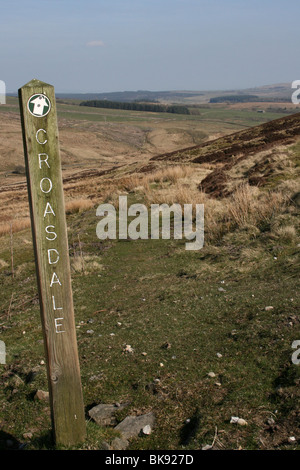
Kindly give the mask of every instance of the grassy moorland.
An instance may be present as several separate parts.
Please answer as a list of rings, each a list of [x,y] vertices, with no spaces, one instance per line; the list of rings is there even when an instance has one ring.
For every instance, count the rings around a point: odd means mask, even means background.
[[[292,342],[299,338],[299,269],[298,258],[299,207],[284,191],[263,192],[244,184],[228,199],[214,200],[190,187],[188,197],[186,185],[192,178],[193,169],[177,167],[152,174],[126,176],[106,182],[107,190],[100,199],[117,203],[117,194],[128,194],[129,203],[157,201],[205,203],[206,231],[204,248],[198,251],[185,251],[185,240],[99,240],[96,236],[96,207],[87,208],[78,202],[69,211],[67,216],[77,333],[86,411],[95,403],[128,403],[127,409],[119,413],[119,421],[127,415],[153,411],[157,419],[152,435],[130,441],[130,449],[199,449],[213,442],[216,449],[299,449],[299,367],[291,362]],[[11,440],[13,446],[25,443],[28,449],[51,448],[49,407],[47,403],[34,400],[36,389],[47,390],[47,386],[31,236],[28,229],[13,234],[13,271],[11,263],[10,235],[3,236],[0,253],[1,265],[1,339],[7,344],[7,366],[1,366],[0,410],[2,448]],[[82,448],[99,449],[103,440],[109,442],[117,433],[112,429],[99,427],[87,419],[88,438]],[[233,415],[248,421],[246,427],[230,423]],[[126,345],[131,345],[132,352],[126,352]]]
[[[82,449],[101,449],[103,441],[110,443],[117,433],[113,428],[101,428],[89,419],[88,412],[92,405],[100,403],[127,403],[128,407],[116,416],[120,421],[129,414],[141,414],[151,411],[157,416],[152,435],[131,439],[129,449],[198,449],[213,443],[213,449],[299,449],[299,392],[300,366],[292,362],[292,342],[300,339],[299,316],[299,134],[296,130],[299,117],[295,116],[294,134],[286,120],[280,129],[272,124],[265,137],[266,128],[255,128],[230,137],[226,136],[194,149],[156,158],[136,158],[103,172],[94,167],[98,161],[89,156],[94,165],[84,172],[63,173],[76,325],[88,434]],[[34,399],[37,390],[48,390],[31,235],[28,216],[26,188],[20,179],[20,185],[1,187],[0,244],[0,339],[6,343],[7,365],[0,365],[0,448],[52,449],[49,402]],[[205,204],[205,244],[200,251],[186,251],[185,240],[99,240],[96,235],[96,207],[103,202],[111,202],[117,209],[119,195],[128,195],[128,204],[139,202],[149,208],[154,203]],[[91,137],[95,124],[71,118],[69,122],[78,134],[76,123]],[[216,190],[208,184],[206,193],[200,185],[212,175],[217,180],[221,170],[225,176]],[[241,426],[230,422],[232,416],[244,419],[248,424]],[[80,142],[80,152],[88,151],[88,139]],[[68,143],[62,128],[63,144]],[[219,127],[216,121],[210,131]],[[244,142],[246,150],[239,146]]]

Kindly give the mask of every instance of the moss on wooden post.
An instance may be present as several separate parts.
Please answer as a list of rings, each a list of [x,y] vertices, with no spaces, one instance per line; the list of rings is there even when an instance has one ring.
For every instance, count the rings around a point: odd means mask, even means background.
[[[19,96],[28,190],[39,296],[47,366],[52,423],[56,444],[67,446],[77,444],[85,440],[86,430],[74,316],[65,212],[61,168],[54,87],[34,79],[19,89]]]

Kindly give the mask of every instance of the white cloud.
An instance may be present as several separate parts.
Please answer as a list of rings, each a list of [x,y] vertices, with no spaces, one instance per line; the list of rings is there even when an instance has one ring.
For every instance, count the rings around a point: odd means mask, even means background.
[[[87,47],[102,47],[104,46],[104,42],[100,40],[94,40],[92,41],[91,41],[87,43],[86,44]]]

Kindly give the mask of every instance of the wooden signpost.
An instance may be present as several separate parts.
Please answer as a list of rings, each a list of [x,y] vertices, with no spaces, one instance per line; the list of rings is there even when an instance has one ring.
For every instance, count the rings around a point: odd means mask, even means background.
[[[54,87],[34,79],[19,89],[19,95],[28,191],[39,295],[41,316],[44,338],[53,431],[56,443],[63,445],[73,445],[84,441],[86,431],[74,317],[67,235],[61,168]]]

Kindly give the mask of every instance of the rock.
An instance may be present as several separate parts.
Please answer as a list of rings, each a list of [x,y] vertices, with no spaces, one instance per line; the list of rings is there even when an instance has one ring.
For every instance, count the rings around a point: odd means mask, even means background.
[[[233,424],[237,424],[237,423],[239,419],[240,418],[236,417],[232,416],[230,420],[230,423]]]
[[[114,438],[112,442],[111,443],[111,448],[114,450],[124,450],[128,447],[129,443],[127,439],[123,438]]]
[[[132,347],[130,346],[132,345],[126,345],[123,350],[125,353],[133,353],[134,351]]]
[[[237,422],[238,425],[245,426],[248,424],[247,421],[241,418],[239,418]]]
[[[234,424],[238,424],[239,425],[244,426],[248,424],[247,421],[241,418],[232,416],[230,422],[230,423]]]
[[[288,439],[288,442],[291,443],[295,443],[296,442],[296,438],[294,436],[290,436]]]
[[[209,372],[208,375],[208,377],[212,378],[216,377],[216,374],[213,372]]]
[[[89,334],[94,334],[94,330],[90,329],[92,330],[87,330],[86,333]]]
[[[150,425],[147,425],[143,427],[142,432],[145,435],[150,435],[152,431],[152,429]]]
[[[37,391],[34,397],[35,400],[46,401],[50,400],[49,399],[49,392],[48,392],[41,390],[37,390]]]
[[[123,438],[128,439],[138,436],[143,428],[147,426],[153,427],[155,422],[155,415],[151,412],[146,414],[138,416],[131,416],[133,415],[128,416],[120,423],[115,427],[115,430],[120,432]]]
[[[219,292],[226,292],[226,290],[224,288],[220,287],[218,289]]]
[[[217,352],[219,353],[216,354],[218,358],[219,358],[223,357],[221,353]]]
[[[100,445],[100,450],[110,450],[112,449],[110,445],[105,441],[102,441]]]
[[[114,426],[117,424],[117,420],[115,416],[116,412],[121,410],[127,406],[127,404],[118,404],[118,406],[114,404],[100,404],[90,409],[88,413],[91,418],[100,426]]]
[[[266,306],[265,309],[265,311],[269,311],[273,309],[275,307],[271,306]]]

